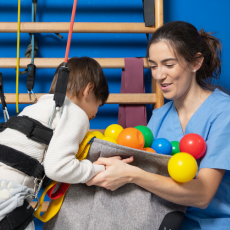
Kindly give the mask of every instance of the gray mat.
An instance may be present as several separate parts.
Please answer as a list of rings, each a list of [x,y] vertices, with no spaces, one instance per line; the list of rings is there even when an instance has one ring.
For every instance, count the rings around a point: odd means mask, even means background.
[[[103,230],[132,230],[136,229],[145,230],[178,230],[181,228],[186,207],[174,204],[163,199],[149,192],[134,184],[127,184],[113,192],[99,187],[93,186],[89,187],[84,184],[71,185],[66,195],[60,211],[55,217],[45,224],[43,230]],[[108,157],[116,155],[127,157],[133,155],[135,160],[132,164],[149,172],[158,174],[168,176],[167,166],[170,156],[152,153],[133,149],[97,139],[94,139],[87,158],[92,161],[96,161],[100,157]]]

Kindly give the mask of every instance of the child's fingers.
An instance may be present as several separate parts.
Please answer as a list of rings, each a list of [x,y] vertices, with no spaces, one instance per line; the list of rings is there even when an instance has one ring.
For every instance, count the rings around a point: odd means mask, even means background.
[[[130,158],[122,159],[122,161],[126,163],[130,163],[133,162],[134,158],[133,156],[128,157]]]
[[[120,160],[123,159],[119,156],[113,156],[115,157],[110,157],[110,159],[116,159]]]

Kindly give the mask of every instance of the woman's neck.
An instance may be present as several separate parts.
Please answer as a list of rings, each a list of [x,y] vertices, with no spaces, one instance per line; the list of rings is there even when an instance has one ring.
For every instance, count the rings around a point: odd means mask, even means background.
[[[174,103],[178,113],[181,112],[189,112],[187,113],[195,112],[200,106],[208,97],[212,92],[208,90],[206,90],[202,88],[197,84],[195,86],[191,87],[179,98],[175,100],[174,99]]]
[[[185,134],[185,129],[187,125],[187,124],[193,115],[201,105],[209,96],[212,92],[204,89],[202,88],[197,84],[196,87],[190,87],[184,95],[183,95],[179,98],[175,100],[174,101],[174,102],[178,115],[181,125],[183,131]]]

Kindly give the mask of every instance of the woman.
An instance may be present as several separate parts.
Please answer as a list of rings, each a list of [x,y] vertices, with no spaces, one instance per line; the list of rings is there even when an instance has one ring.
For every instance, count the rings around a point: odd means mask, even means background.
[[[199,170],[196,178],[187,183],[181,184],[176,182],[171,178],[149,173],[138,168],[116,159],[111,159],[99,158],[94,164],[104,164],[107,170],[99,174],[87,183],[88,186],[95,185],[104,187],[111,190],[114,190],[127,183],[134,183],[159,196],[174,203],[188,206],[185,220],[182,229],[191,230],[200,229],[204,230],[221,229],[227,229],[230,225],[230,196],[229,192],[230,186],[230,143],[228,140],[230,136],[230,99],[228,95],[209,84],[213,78],[217,78],[221,72],[220,58],[221,50],[221,45],[218,39],[203,30],[199,31],[192,25],[186,22],[175,21],[166,24],[157,30],[152,36],[148,46],[147,53],[152,75],[161,89],[163,94],[166,99],[172,100],[161,108],[154,110],[148,126],[152,131],[155,138],[165,138],[171,141],[180,141],[185,134],[192,133],[196,133],[202,136],[206,140],[207,146],[207,150],[205,155],[199,162]],[[132,157],[126,161],[132,162]]]

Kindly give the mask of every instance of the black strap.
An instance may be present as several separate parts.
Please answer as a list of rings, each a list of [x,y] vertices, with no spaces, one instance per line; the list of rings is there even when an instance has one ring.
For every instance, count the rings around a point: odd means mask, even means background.
[[[27,85],[27,90],[30,91],[33,89],[34,85],[36,71],[36,67],[35,65],[31,63],[32,64],[28,64],[27,67],[28,70],[27,75],[27,80],[26,87]]]
[[[23,205],[19,207],[18,207],[10,213],[6,215],[6,217],[1,221],[0,222],[0,229],[3,230],[24,230],[34,218],[33,214],[34,210],[30,204],[25,200]]]
[[[152,0],[142,0],[144,11],[144,19],[145,25],[146,27],[150,26],[154,26],[155,24],[155,6],[154,2],[156,1]]]
[[[1,162],[7,165],[24,173],[29,176],[32,176],[39,179],[43,178],[44,174],[44,168],[39,161],[35,159],[24,153],[17,150],[4,145],[0,145],[0,162]]]
[[[67,88],[68,81],[70,69],[68,68],[67,67],[67,63],[64,63],[64,66],[61,66],[59,70],[58,77],[57,81],[54,95],[54,99],[56,107],[62,107],[63,104],[65,99]]]
[[[6,122],[2,122],[0,125],[0,131],[4,131],[7,127],[8,128],[14,129],[23,133],[29,138],[35,141],[49,145],[49,143],[51,139],[53,134],[53,130],[43,125],[39,122],[33,119],[26,116],[13,116]]]
[[[0,94],[2,106],[2,108],[4,111],[7,106],[5,100],[5,98],[3,88],[3,79],[1,71],[0,74]]]

